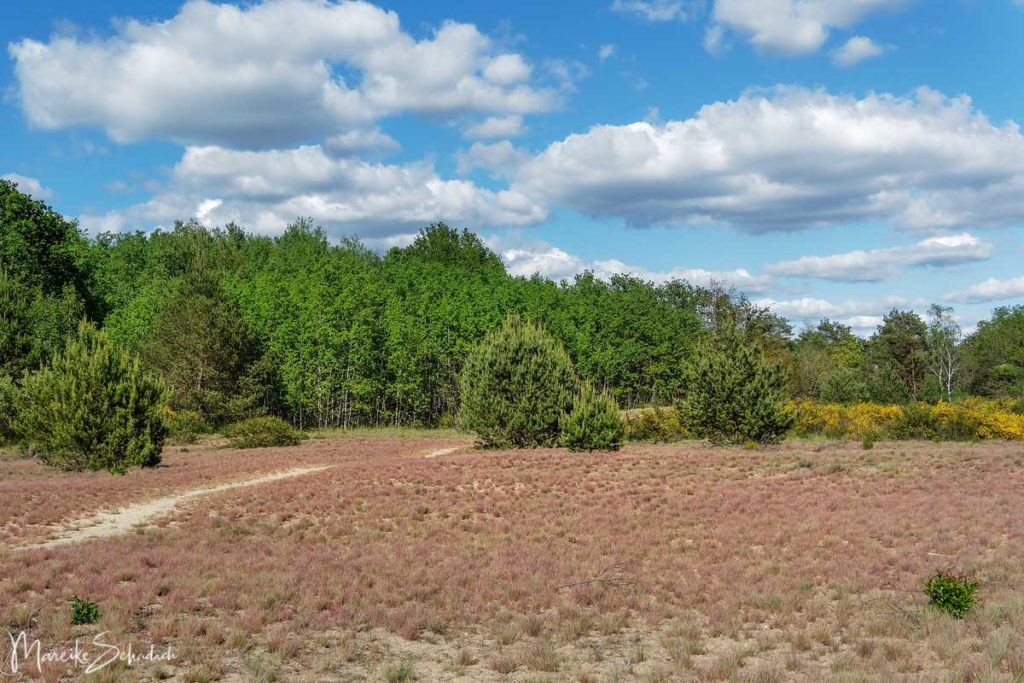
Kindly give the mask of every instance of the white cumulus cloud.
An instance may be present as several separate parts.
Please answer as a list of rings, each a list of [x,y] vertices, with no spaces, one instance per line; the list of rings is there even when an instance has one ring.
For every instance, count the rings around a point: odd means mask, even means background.
[[[991,256],[993,249],[991,244],[968,233],[929,237],[912,245],[869,250],[861,250],[826,256],[807,256],[794,260],[770,264],[764,269],[767,273],[777,276],[811,278],[845,282],[879,281],[896,277],[907,267],[945,267],[987,260]]]
[[[468,139],[489,139],[514,137],[526,133],[522,117],[517,114],[503,117],[489,117],[479,123],[466,127],[463,132]]]
[[[91,231],[138,229],[171,224],[175,220],[193,217],[210,226],[234,222],[261,233],[277,233],[298,216],[308,216],[335,234],[357,234],[374,239],[406,234],[439,219],[475,227],[525,225],[545,219],[547,210],[515,190],[485,190],[468,181],[442,179],[428,163],[389,165],[327,154],[319,145],[290,149],[259,151],[238,151],[215,146],[189,147],[174,169],[166,188],[144,203],[104,214],[81,216],[82,226]]]
[[[607,280],[614,275],[629,275],[657,283],[663,283],[672,280],[684,280],[696,285],[707,286],[713,283],[732,285],[745,292],[758,293],[765,291],[772,283],[772,278],[762,275],[755,275],[743,268],[716,271],[699,268],[678,267],[663,271],[659,271],[628,264],[616,259],[601,259],[589,260],[569,253],[558,247],[545,243],[503,245],[502,241],[492,238],[488,244],[500,254],[510,273],[519,276],[530,276],[536,273],[555,280],[568,279],[585,271],[592,271],[596,277]]]
[[[210,144],[247,148],[273,148],[363,128],[382,116],[405,113],[439,116],[476,112],[506,115],[550,110],[559,99],[555,91],[527,84],[532,69],[523,56],[512,53],[495,54],[491,39],[469,24],[448,21],[421,40],[402,30],[397,14],[361,1],[269,0],[246,6],[189,0],[171,20],[148,22],[122,20],[111,37],[57,35],[45,42],[26,38],[7,47],[14,62],[17,97],[30,123],[47,130],[80,125],[102,129],[119,143],[157,137],[187,144]]]
[[[858,334],[865,336],[871,334],[882,322],[883,316],[894,309],[919,309],[929,305],[926,301],[919,299],[909,299],[897,296],[890,296],[869,300],[849,300],[838,303],[815,297],[806,297],[780,300],[771,298],[762,298],[755,301],[758,305],[769,307],[773,312],[786,318],[792,322],[811,324],[826,318],[848,325]]]
[[[1024,297],[1024,276],[1020,277],[1004,279],[1000,278],[990,278],[960,291],[952,292],[946,295],[946,300],[955,302],[968,303],[980,303]]]
[[[832,52],[832,59],[838,65],[844,67],[851,67],[864,60],[882,55],[885,51],[884,47],[876,43],[870,38],[863,36],[854,36]]]
[[[626,125],[600,125],[553,143],[518,168],[513,185],[528,194],[596,216],[621,218],[632,224],[721,224],[752,232],[796,230],[868,221],[887,221],[906,228],[935,231],[1015,224],[1024,220],[1024,137],[1015,123],[993,124],[964,96],[949,98],[925,87],[906,97],[875,93],[859,98],[794,87],[780,87],[766,91],[748,91],[737,99],[703,106],[693,118],[663,122],[641,121]]]
[[[324,149],[331,154],[339,156],[353,156],[365,154],[379,154],[384,155],[396,152],[402,147],[395,139],[376,128],[371,129],[355,129],[327,138],[324,142]]]
[[[513,176],[518,170],[529,158],[528,153],[516,147],[507,139],[493,143],[476,142],[467,150],[463,150],[456,153],[457,170],[459,174],[466,174],[478,169],[485,169],[491,172],[493,176],[505,178]]]
[[[727,29],[745,38],[758,49],[770,53],[795,56],[816,52],[827,40],[831,29],[852,27],[870,15],[883,11],[891,11],[908,4],[901,0],[715,0],[713,15],[714,22],[708,30],[720,34]]]

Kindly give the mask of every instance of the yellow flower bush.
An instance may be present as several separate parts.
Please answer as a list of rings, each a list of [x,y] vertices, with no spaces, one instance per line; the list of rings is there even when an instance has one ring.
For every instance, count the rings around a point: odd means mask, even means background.
[[[822,436],[830,438],[861,438],[877,437],[900,438],[932,438],[962,440],[985,439],[1024,440],[1024,415],[1015,412],[1012,400],[970,398],[954,403],[940,402],[934,405],[918,404],[908,406],[861,403],[849,405],[821,403],[814,401],[793,401],[786,407],[795,417],[794,435],[805,437]]]
[[[789,401],[785,409],[795,420],[789,435],[800,437],[823,437],[831,439],[881,439],[996,440],[1024,441],[1024,402],[1007,399],[988,399],[974,397],[955,402],[940,402],[934,405],[919,403],[906,406],[863,403],[846,405],[808,400]],[[649,408],[624,412],[628,439],[634,441],[670,441],[692,437],[673,408]]]
[[[692,437],[689,432],[682,424],[674,407],[655,407],[628,411],[624,411],[622,415],[626,426],[626,438],[631,441],[669,442]]]

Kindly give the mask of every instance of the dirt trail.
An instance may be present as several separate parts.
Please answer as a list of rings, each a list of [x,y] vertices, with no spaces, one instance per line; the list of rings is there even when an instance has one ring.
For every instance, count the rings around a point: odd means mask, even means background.
[[[432,451],[423,456],[426,458],[433,458],[445,455],[456,452],[462,448],[461,446],[455,447],[444,448]]]
[[[179,503],[197,497],[243,487],[251,486],[294,477],[327,469],[330,465],[296,468],[277,472],[250,479],[190,490],[131,505],[112,512],[107,512],[63,524],[58,536],[41,542],[12,546],[17,550],[51,548],[83,541],[110,537],[129,533],[134,527],[145,524],[172,511]]]

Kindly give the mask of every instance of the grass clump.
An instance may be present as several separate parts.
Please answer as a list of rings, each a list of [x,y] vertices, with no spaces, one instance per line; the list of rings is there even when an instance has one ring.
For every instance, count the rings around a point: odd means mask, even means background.
[[[228,426],[224,431],[224,436],[228,438],[230,447],[240,448],[280,447],[297,445],[302,439],[302,434],[296,430],[287,422],[277,417],[267,416],[246,419]]]
[[[927,579],[924,585],[924,592],[929,599],[929,604],[949,614],[957,619],[962,619],[975,603],[978,584],[964,575],[941,571],[938,571]]]
[[[389,668],[385,673],[385,680],[389,683],[400,683],[406,681],[411,681],[416,679],[416,674],[411,664],[407,662],[402,662]]]

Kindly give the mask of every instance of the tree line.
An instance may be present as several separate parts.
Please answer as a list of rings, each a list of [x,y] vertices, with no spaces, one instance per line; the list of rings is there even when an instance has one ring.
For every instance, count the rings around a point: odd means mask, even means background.
[[[686,392],[688,364],[708,341],[726,333],[758,348],[784,369],[792,396],[839,402],[873,401],[885,403],[949,400],[963,395],[1024,396],[1024,306],[1001,308],[964,339],[949,309],[934,306],[925,320],[912,311],[891,311],[871,339],[860,339],[846,326],[827,320],[796,333],[784,319],[724,286],[701,287],[678,279],[658,284],[621,274],[604,281],[587,272],[565,282],[510,276],[499,257],[474,233],[438,224],[423,229],[410,245],[378,254],[351,237],[334,242],[308,220],[298,220],[277,237],[254,235],[233,224],[212,230],[193,223],[178,223],[173,229],[86,237],[73,222],[0,180],[0,400],[30,372],[46,365],[76,333],[83,318],[98,326],[117,348],[131,352],[167,385],[173,410],[193,411],[215,426],[258,415],[279,415],[298,427],[433,426],[452,424],[461,404],[460,377],[469,352],[513,313],[539,324],[565,348],[581,380],[614,398],[621,408],[671,404]],[[0,404],[0,433],[4,424],[4,406]]]

